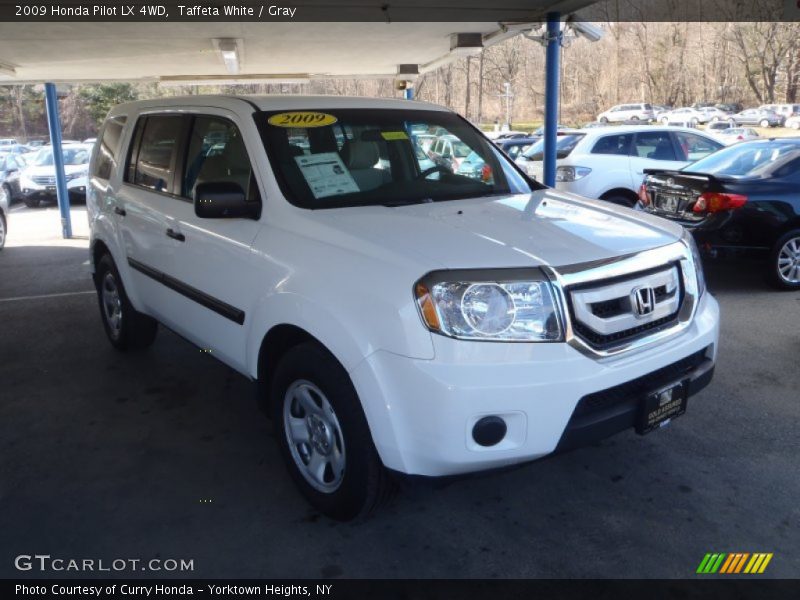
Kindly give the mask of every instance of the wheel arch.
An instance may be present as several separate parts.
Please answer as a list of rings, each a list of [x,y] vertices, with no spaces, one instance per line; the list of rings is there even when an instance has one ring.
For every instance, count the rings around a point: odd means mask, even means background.
[[[638,194],[632,190],[622,187],[617,187],[606,191],[600,195],[599,199],[606,200],[612,197],[617,196],[621,196],[626,198],[630,200],[634,205],[638,200]]]
[[[268,400],[271,383],[275,368],[281,358],[292,348],[307,342],[312,342],[317,344],[333,356],[329,349],[318,339],[301,327],[287,323],[280,323],[272,327],[263,337],[258,351],[256,367],[256,380],[257,396],[260,406],[269,414]]]

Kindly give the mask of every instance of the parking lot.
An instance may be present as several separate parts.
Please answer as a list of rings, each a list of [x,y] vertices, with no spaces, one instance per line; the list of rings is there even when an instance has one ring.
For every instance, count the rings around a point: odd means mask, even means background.
[[[436,489],[408,489],[366,522],[339,524],[311,511],[288,477],[268,423],[257,409],[251,383],[162,327],[156,344],[144,354],[125,356],[114,351],[104,336],[87,267],[87,239],[58,240],[58,210],[13,207],[7,248],[0,253],[0,396],[0,537],[4,557],[36,553],[69,558],[193,558],[195,577],[566,577],[688,577],[706,552],[771,552],[775,555],[764,577],[796,577],[800,572],[800,467],[798,463],[800,293],[777,293],[764,284],[756,263],[714,262],[706,265],[708,280],[722,307],[722,330],[719,362],[713,383],[689,403],[688,413],[665,429],[641,438],[630,431],[601,443],[509,472],[464,480]],[[85,235],[85,213],[80,206],[73,215],[77,235]],[[0,577],[18,576],[9,558],[0,562]]]

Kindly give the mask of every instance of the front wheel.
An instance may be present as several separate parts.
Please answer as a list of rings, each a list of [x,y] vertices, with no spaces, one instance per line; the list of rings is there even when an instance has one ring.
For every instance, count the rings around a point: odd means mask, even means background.
[[[781,237],[774,245],[769,258],[768,280],[775,288],[787,290],[800,290],[800,230],[793,230]]]
[[[98,262],[96,270],[95,281],[97,290],[102,322],[109,341],[117,349],[121,351],[137,350],[146,348],[154,342],[157,332],[157,322],[150,317],[135,310],[127,296],[121,278],[112,258],[109,254],[105,254]]]
[[[760,126],[763,128],[768,128],[770,127],[770,123],[767,119],[763,119],[762,121],[761,119]]]
[[[393,485],[376,451],[360,401],[346,371],[332,355],[316,343],[307,342],[290,349],[277,364],[270,391],[270,404],[281,450],[291,476],[303,495],[314,508],[334,519],[344,521],[366,515],[388,498]]]
[[[0,251],[4,248],[6,237],[7,225],[4,213],[0,210]]]
[[[40,199],[36,198],[25,198],[24,200],[24,204],[29,208],[38,208],[40,205]]]
[[[609,121],[607,117],[604,116],[599,119],[599,121],[600,123],[607,124]]]

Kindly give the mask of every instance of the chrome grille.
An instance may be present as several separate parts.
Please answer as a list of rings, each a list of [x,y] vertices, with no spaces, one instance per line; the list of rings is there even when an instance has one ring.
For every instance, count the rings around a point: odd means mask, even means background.
[[[671,326],[676,320],[681,308],[682,298],[681,275],[677,263],[667,267],[613,280],[600,281],[575,287],[567,290],[573,327],[576,334],[592,347],[606,349],[662,328]]]
[[[33,182],[39,185],[56,185],[56,180],[55,176],[33,176],[32,179]]]

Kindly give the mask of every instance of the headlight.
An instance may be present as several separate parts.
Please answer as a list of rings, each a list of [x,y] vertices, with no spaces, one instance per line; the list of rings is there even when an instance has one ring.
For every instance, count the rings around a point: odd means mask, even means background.
[[[694,271],[696,279],[698,293],[698,297],[702,296],[705,290],[706,286],[702,262],[699,250],[693,237],[689,231],[684,230],[683,239],[684,243],[688,246],[691,252]]]
[[[508,271],[442,271],[429,274],[415,284],[415,296],[423,321],[431,331],[459,339],[499,341],[540,342],[562,341],[562,321],[556,304],[552,285],[542,272],[536,269]]]
[[[583,167],[559,166],[556,170],[556,182],[572,182],[580,179],[591,173],[592,168]]]

